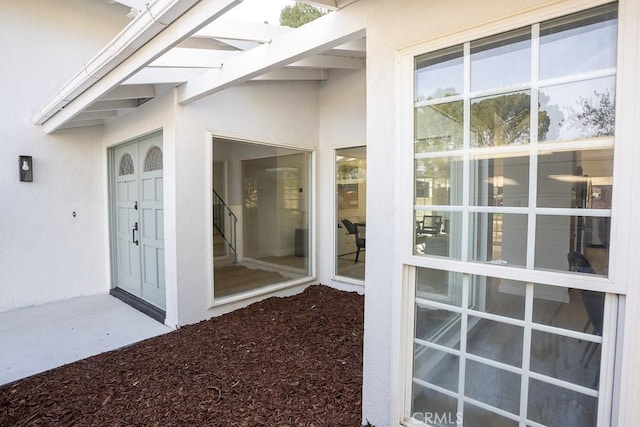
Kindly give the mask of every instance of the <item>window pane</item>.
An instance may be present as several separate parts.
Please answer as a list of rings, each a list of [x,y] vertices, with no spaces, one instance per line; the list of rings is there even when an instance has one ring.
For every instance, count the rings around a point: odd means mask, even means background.
[[[475,426],[507,427],[518,427],[519,423],[491,412],[468,403],[465,403],[464,408],[464,413],[463,418],[466,425]]]
[[[523,327],[516,326],[472,316],[468,316],[468,322],[469,328],[467,340],[467,352],[479,356],[492,360],[519,367],[522,365],[522,357]]]
[[[472,276],[472,287],[473,291],[470,296],[472,300],[471,308],[478,311],[509,317],[519,319],[524,319],[525,299],[525,289],[526,283],[512,280],[480,276]]]
[[[465,379],[465,395],[471,398],[509,412],[513,414],[519,414],[520,390],[521,377],[519,375],[467,359],[466,365],[466,369],[474,375],[467,375]],[[465,425],[476,425],[474,424],[468,424],[470,420],[465,420]]]
[[[367,167],[366,146],[345,148],[336,150],[335,155],[336,186],[335,190],[336,204],[336,258],[335,271],[337,275],[363,281],[365,277],[366,253],[366,173]],[[291,189],[295,193],[297,189]]]
[[[592,333],[601,336],[602,334],[605,294],[600,292],[566,288],[562,287],[535,284],[534,290],[533,313],[533,322],[576,331]]]
[[[531,37],[529,27],[519,30],[471,42],[471,91],[477,91],[496,88],[507,87],[512,85],[525,83],[530,81],[531,63]]]
[[[415,101],[420,101],[460,94],[463,92],[463,78],[464,74],[463,63],[463,50],[462,45],[423,55],[416,58],[415,87]]]
[[[439,270],[423,268],[416,268],[416,297],[429,300],[453,305],[459,307],[461,306],[462,284],[462,274],[450,272],[443,270]]]
[[[415,204],[420,205],[462,205],[462,190],[463,160],[459,157],[441,157],[437,158],[415,159],[415,176],[416,182],[415,195],[416,197]]]
[[[420,107],[415,109],[415,153],[446,151],[461,149],[463,145],[463,101],[452,102]]]
[[[419,345],[414,345],[414,370],[413,377],[419,379],[454,392],[458,392],[459,361],[459,357],[451,354]]]
[[[570,271],[583,274],[594,274],[604,276],[608,275],[609,251],[608,247],[609,225],[609,218],[593,217],[561,216],[538,215],[536,222],[535,268],[563,271]],[[607,240],[599,240],[605,236]]]
[[[529,178],[529,155],[505,155],[477,156],[471,160],[470,172],[471,178],[471,205],[482,206],[497,206],[524,207],[528,206]]]
[[[540,78],[544,79],[549,78],[587,72],[616,66],[617,12],[617,5],[613,4],[542,23],[540,29]]]
[[[501,95],[471,99],[471,127],[470,138],[472,147],[485,147],[529,143],[530,135],[530,90],[514,92]]]
[[[530,369],[535,372],[565,381],[594,389],[598,388],[600,360],[600,344],[559,335],[533,330],[531,340],[531,348]]]
[[[560,141],[599,137],[613,136],[615,124],[615,76],[607,77],[545,87],[541,88],[539,92],[539,141]]]
[[[233,261],[233,249],[238,248],[238,263],[233,265],[223,262],[214,261],[214,298],[223,298],[310,276],[311,269],[309,225],[312,221],[311,200],[311,154],[303,151],[223,139],[214,137],[213,148],[214,188],[222,200],[214,208],[214,256],[229,254]],[[245,265],[248,260],[259,262],[260,268]],[[223,205],[231,206],[228,211]]]
[[[438,309],[422,306],[418,304],[416,308],[415,337],[419,339],[459,350],[460,338],[460,314],[446,310]]]
[[[411,416],[418,421],[423,422],[431,426],[442,427],[449,427],[456,424],[457,416],[457,399],[435,391],[418,384],[414,383],[412,394]]]
[[[473,213],[470,218],[471,222],[470,244],[470,257],[473,261],[486,262],[491,262],[496,264],[514,266],[526,266],[526,261],[528,220],[527,215],[492,213]]]
[[[568,425],[584,427],[596,426],[597,416],[597,399],[586,395],[539,381],[534,379],[530,379],[529,384],[529,396],[527,408],[527,418],[538,423],[550,426],[564,426]],[[570,420],[569,424],[566,423]]]
[[[415,231],[414,254],[419,255],[432,255],[460,259],[461,255],[462,221],[462,214],[458,212],[415,210],[415,222],[416,226]]]
[[[566,208],[611,209],[611,201],[613,173],[613,149],[593,150],[544,152],[539,154],[538,163],[538,176],[537,205],[541,207]]]

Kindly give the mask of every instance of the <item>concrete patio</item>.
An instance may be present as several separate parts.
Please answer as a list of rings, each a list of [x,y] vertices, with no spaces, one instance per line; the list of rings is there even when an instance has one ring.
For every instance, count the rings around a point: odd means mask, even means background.
[[[0,313],[0,385],[8,383],[85,358],[104,352],[120,348],[145,339],[170,332],[170,328],[156,321],[107,294],[97,294],[8,312]]]

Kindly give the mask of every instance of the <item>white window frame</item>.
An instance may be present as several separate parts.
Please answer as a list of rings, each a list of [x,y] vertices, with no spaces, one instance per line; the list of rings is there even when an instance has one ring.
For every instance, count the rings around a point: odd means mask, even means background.
[[[401,202],[396,218],[401,230],[399,249],[402,283],[400,326],[399,335],[400,345],[396,355],[400,365],[398,372],[398,389],[402,394],[396,402],[395,409],[400,420],[406,420],[410,411],[413,340],[415,267],[435,268],[475,275],[498,277],[521,281],[526,274],[525,281],[573,288],[579,279],[581,289],[609,292],[605,305],[605,324],[602,363],[616,363],[615,380],[609,369],[602,371],[599,405],[599,425],[608,425],[610,413],[612,422],[634,419],[628,414],[640,412],[625,403],[623,392],[627,391],[631,394],[626,400],[630,404],[634,396],[632,382],[640,373],[640,369],[634,367],[632,358],[623,356],[624,348],[636,349],[639,340],[634,337],[635,329],[621,327],[632,319],[637,322],[639,315],[623,309],[626,301],[637,302],[639,292],[627,284],[640,273],[637,261],[630,263],[631,255],[639,259],[640,250],[633,245],[633,238],[627,228],[636,221],[632,212],[640,210],[640,200],[628,198],[629,187],[623,184],[640,175],[632,160],[634,152],[637,160],[640,149],[633,147],[637,126],[633,125],[633,111],[640,111],[640,106],[635,91],[625,92],[623,76],[635,76],[640,66],[629,46],[635,46],[639,39],[637,19],[640,14],[640,5],[630,0],[619,0],[617,78],[615,150],[614,161],[614,180],[609,268],[608,277],[576,276],[572,274],[511,267],[413,255],[414,224],[411,220],[414,215],[414,169],[405,167],[414,161],[413,143],[415,56],[563,16],[613,2],[572,0],[563,3],[526,11],[504,20],[470,29],[438,39],[428,40],[399,51],[396,86],[399,90],[397,116],[397,135],[399,154],[396,160],[396,170],[400,171]],[[636,375],[630,379],[628,375],[620,375],[626,370]],[[612,331],[618,323],[618,338]],[[620,112],[625,107],[629,109],[628,115]],[[607,217],[609,212],[593,212]],[[570,147],[565,143],[561,143],[563,150]],[[496,150],[510,150],[507,146]],[[461,207],[450,207],[455,211]],[[542,213],[539,207],[535,213]]]

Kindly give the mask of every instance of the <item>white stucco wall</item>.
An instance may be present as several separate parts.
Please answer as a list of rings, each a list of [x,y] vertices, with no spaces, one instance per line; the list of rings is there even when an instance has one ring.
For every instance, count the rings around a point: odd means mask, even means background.
[[[127,24],[126,8],[95,1],[78,0],[18,1],[3,1],[0,16],[0,124],[2,154],[0,160],[0,311],[101,292],[108,290],[105,256],[104,224],[105,206],[103,201],[100,147],[97,129],[64,130],[53,136],[45,135],[42,128],[31,123],[32,116],[46,101]],[[34,182],[21,184],[18,179],[18,155],[33,155]]]
[[[335,236],[337,227],[335,205],[336,192],[334,175],[335,149],[366,145],[366,70],[331,70],[329,79],[320,86],[318,170],[317,175],[317,195],[318,199],[317,220],[319,235],[317,246],[317,275],[319,282],[340,289],[363,292],[362,286],[334,279]]]

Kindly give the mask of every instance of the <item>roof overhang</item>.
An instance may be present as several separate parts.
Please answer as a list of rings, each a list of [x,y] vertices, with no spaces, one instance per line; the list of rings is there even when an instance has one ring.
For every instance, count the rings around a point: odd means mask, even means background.
[[[233,22],[220,17],[243,0],[157,0],[144,8],[121,33],[61,89],[34,115],[33,122],[43,126],[47,133],[66,128],[99,125],[119,117],[172,87],[178,87],[178,102],[185,104],[249,80],[326,80],[331,69],[361,69],[365,67],[365,30],[364,15],[358,6],[337,10],[297,29],[265,24]],[[341,5],[349,2],[336,2]]]

